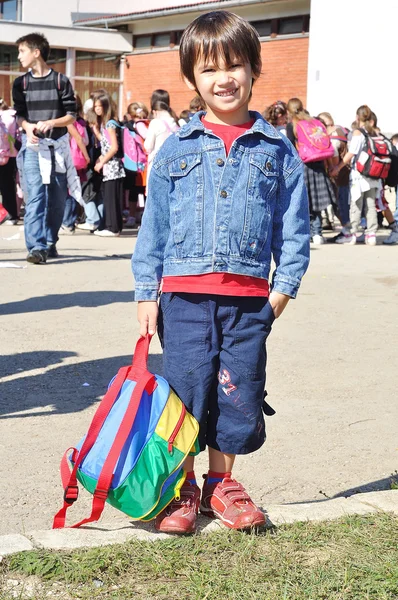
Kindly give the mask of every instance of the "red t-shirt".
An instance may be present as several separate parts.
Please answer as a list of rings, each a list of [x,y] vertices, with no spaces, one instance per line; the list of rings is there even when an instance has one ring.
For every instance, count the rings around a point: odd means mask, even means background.
[[[269,294],[269,288],[268,281],[264,279],[236,274],[226,273],[209,273],[200,275],[176,276],[163,277],[162,292],[198,293],[233,296],[256,296],[267,297]],[[228,155],[233,142],[245,131],[251,128],[254,122],[254,119],[246,123],[235,126],[215,124],[202,119],[202,123],[224,142],[226,153]]]

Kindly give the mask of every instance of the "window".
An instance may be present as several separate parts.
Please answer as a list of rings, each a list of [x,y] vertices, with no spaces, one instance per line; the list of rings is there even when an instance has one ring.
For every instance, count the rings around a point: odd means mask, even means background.
[[[74,89],[81,99],[83,104],[89,98],[91,93],[101,88],[103,88],[107,91],[118,106],[119,102],[119,83],[101,82],[101,80],[96,81],[76,80],[74,82]]]
[[[302,33],[303,29],[303,16],[299,16],[297,17],[292,17],[280,19],[278,34],[281,35],[300,33]]]
[[[89,77],[102,78],[119,79],[120,74],[119,71],[120,58],[118,55],[83,51],[76,51],[76,58],[75,75],[78,77]],[[101,87],[99,84],[97,87]]]
[[[260,37],[275,37],[278,35],[282,35],[297,34],[309,31],[309,27],[310,15],[301,15],[299,16],[285,17],[267,20],[255,21],[251,23],[256,29]]]
[[[17,0],[5,0],[0,2],[0,19],[7,20],[17,20]]]
[[[155,47],[166,47],[170,46],[170,33],[158,33],[160,34],[155,34],[153,37],[153,44],[151,44]]]
[[[253,27],[254,26],[258,33],[260,37],[270,36],[271,34],[271,20],[266,20],[262,21],[257,21],[252,23]]]
[[[172,44],[176,44],[176,32],[159,32],[152,34],[138,35],[133,37],[133,47],[135,50],[144,49],[149,49],[153,47],[157,48],[162,47],[168,47]]]
[[[150,48],[152,45],[152,35],[143,35],[141,36],[136,36],[135,35],[133,44],[134,48],[135,49]]]

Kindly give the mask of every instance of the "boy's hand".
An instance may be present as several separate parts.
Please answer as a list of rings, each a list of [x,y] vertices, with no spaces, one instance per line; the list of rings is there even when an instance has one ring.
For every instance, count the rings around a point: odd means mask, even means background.
[[[39,121],[37,124],[36,129],[41,132],[44,133],[54,128],[54,121],[52,120],[47,120],[45,121]]]
[[[156,332],[156,327],[158,315],[158,305],[157,301],[138,301],[137,317],[140,324],[140,335],[144,337],[148,333],[153,336]]]
[[[37,124],[33,123],[26,123],[24,128],[27,136],[28,141],[33,144],[37,144],[39,143],[39,139],[34,133],[35,129],[37,128]]]
[[[275,291],[272,291],[269,297],[269,301],[275,316],[275,318],[280,318],[279,317],[285,309],[291,297]]]

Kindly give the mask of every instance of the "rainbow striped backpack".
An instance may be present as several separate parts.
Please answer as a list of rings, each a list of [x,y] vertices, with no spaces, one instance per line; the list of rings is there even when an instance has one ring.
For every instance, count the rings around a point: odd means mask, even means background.
[[[199,450],[197,440],[199,425],[195,418],[190,414],[164,378],[148,372],[147,361],[151,336],[139,339],[136,346],[132,365],[120,369],[109,385],[108,391],[99,405],[86,435],[77,446],[66,451],[61,462],[61,476],[64,489],[64,505],[54,517],[53,528],[65,527],[66,511],[78,498],[78,480],[93,496],[91,515],[77,523],[73,527],[99,520],[106,502],[125,513],[134,520],[148,521],[154,518],[175,498],[179,498],[179,491],[184,482],[186,474],[182,466],[188,454],[197,454]],[[71,471],[68,462],[68,456],[72,467]]]

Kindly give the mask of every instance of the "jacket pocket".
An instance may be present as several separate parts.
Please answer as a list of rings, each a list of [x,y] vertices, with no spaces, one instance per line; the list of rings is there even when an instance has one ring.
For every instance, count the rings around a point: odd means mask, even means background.
[[[169,166],[169,174],[174,186],[174,190],[170,197],[170,221],[171,231],[176,248],[177,256],[181,258],[187,255],[201,255],[203,248],[203,216],[204,212],[203,199],[203,172],[202,157],[200,153],[195,153],[180,157],[171,162]]]
[[[249,176],[247,190],[244,225],[240,248],[241,254],[249,259],[258,259],[268,237],[271,220],[274,209],[275,200],[278,183],[278,171],[277,162],[275,158],[264,153],[251,153],[249,160]]]

